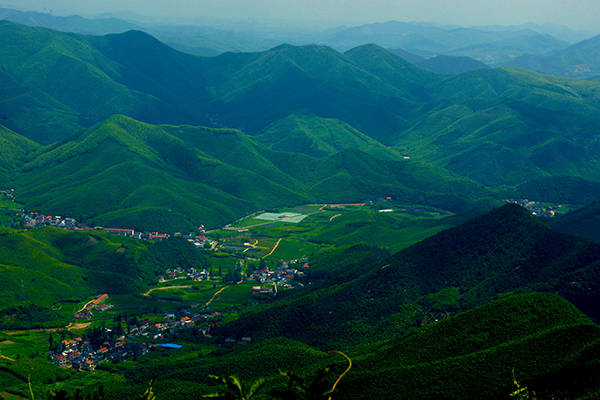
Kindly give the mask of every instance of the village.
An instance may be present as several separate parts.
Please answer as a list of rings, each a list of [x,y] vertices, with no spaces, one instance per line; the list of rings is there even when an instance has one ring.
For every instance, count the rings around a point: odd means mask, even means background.
[[[563,205],[545,205],[539,202],[526,199],[516,199],[510,198],[504,200],[505,202],[517,204],[525,208],[535,216],[548,218],[552,218],[567,212]]]
[[[179,330],[192,330],[194,335],[212,339],[211,331],[220,327],[218,323],[222,318],[222,311],[205,312],[208,308],[202,313],[189,309],[163,313],[161,320],[151,322],[147,319],[142,319],[133,324],[128,324],[124,331],[114,332],[105,326],[101,328],[110,339],[96,346],[80,337],[62,340],[55,350],[50,352],[49,356],[58,367],[92,371],[102,362],[122,362],[145,355],[151,350],[158,347],[174,349],[183,345],[162,342],[172,340]],[[269,286],[253,286],[248,295],[250,299],[260,295],[269,295],[276,296],[278,288],[291,289],[301,289],[305,286],[301,283],[291,284],[293,280],[304,276],[310,261],[306,257],[299,260],[295,259],[288,262],[281,259],[273,270],[265,266],[259,267],[248,273],[246,280]],[[102,312],[112,309],[113,305],[107,303],[110,297],[106,294],[100,294],[86,304],[83,309],[74,314],[74,318],[82,320],[91,320],[94,312]],[[195,281],[210,280],[209,271],[178,268],[174,270],[167,270],[165,275],[172,280],[183,279]],[[225,338],[215,344],[244,345],[251,342],[251,337],[242,337],[239,341],[234,338]],[[162,275],[157,278],[159,282],[166,282]],[[193,309],[201,304],[192,304]]]
[[[167,239],[171,236],[165,233],[153,232],[140,232],[133,229],[113,228],[99,227],[101,226],[90,227],[82,223],[78,223],[75,219],[67,217],[44,215],[37,212],[27,211],[21,214],[26,228],[38,228],[46,226],[50,226],[62,229],[77,231],[103,231],[112,234],[119,235],[141,240],[162,240]],[[199,235],[190,234],[185,236],[179,232],[175,232],[174,237],[183,236],[196,246],[204,248],[208,243],[210,246],[210,241],[203,234]],[[201,233],[204,233],[204,228],[202,225],[199,229]]]
[[[85,340],[81,337],[62,340],[48,356],[58,367],[78,369],[92,371],[100,362],[121,362],[136,358],[144,355],[154,348],[160,347],[170,349],[182,348],[182,345],[167,343],[163,344],[163,340],[171,340],[180,330],[194,330],[193,335],[202,336],[208,339],[212,338],[211,331],[220,327],[216,322],[222,318],[222,313],[217,311],[211,312],[198,313],[188,309],[182,309],[177,312],[170,312],[164,313],[160,322],[151,322],[147,319],[142,319],[133,324],[128,324],[125,331],[115,332],[104,326],[97,328],[110,338],[94,346],[90,340]],[[100,302],[108,299],[108,295],[104,294],[99,296],[86,307],[86,312],[91,314],[91,310],[98,310]],[[244,337],[237,341],[233,338],[225,338],[223,343],[244,345],[251,342],[250,337]],[[116,327],[122,328],[119,322]]]

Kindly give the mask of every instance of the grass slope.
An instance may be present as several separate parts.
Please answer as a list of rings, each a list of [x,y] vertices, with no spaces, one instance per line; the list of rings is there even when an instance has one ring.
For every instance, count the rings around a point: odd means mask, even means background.
[[[70,232],[53,228],[36,229],[25,232],[12,230],[4,228],[0,237],[0,251],[3,255],[1,273],[4,284],[0,296],[3,308],[32,303],[40,306],[47,307],[64,300],[80,301],[97,292],[118,293],[127,293],[139,291],[145,286],[138,282],[143,277],[147,277],[143,272],[137,269],[134,258],[143,246],[138,243],[121,238],[117,241],[108,235],[101,233]],[[24,303],[20,298],[21,281],[24,283]],[[116,252],[124,246],[129,250]]]

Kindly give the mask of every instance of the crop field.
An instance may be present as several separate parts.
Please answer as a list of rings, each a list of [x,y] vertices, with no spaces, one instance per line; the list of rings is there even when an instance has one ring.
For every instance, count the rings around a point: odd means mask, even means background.
[[[317,253],[321,249],[320,245],[299,240],[293,239],[282,239],[272,254],[265,258],[265,260],[272,261],[276,261],[282,259],[288,261],[294,259],[298,259],[309,256],[313,253]]]
[[[176,307],[185,308],[194,305],[202,309],[207,305],[211,308],[218,308],[242,305],[251,301],[251,290],[252,286],[257,285],[253,282],[246,281],[238,284],[220,284],[213,287],[213,283],[203,282],[194,282],[194,285],[189,287],[166,287],[152,291],[150,299],[166,302],[177,302],[181,303]]]
[[[248,229],[243,232],[238,232],[237,236],[231,235],[223,242],[235,244],[252,244],[253,249],[239,248],[239,253],[256,258],[263,258],[267,261],[288,260],[304,257],[332,246],[341,246],[361,242],[389,248],[393,251],[398,251],[440,231],[462,222],[449,213],[429,208],[401,205],[390,202],[371,205],[352,204],[307,205],[278,210],[277,212],[254,215],[236,222],[233,226]],[[303,219],[294,223],[287,223],[288,219],[301,214]],[[229,248],[234,251],[234,247]]]
[[[16,214],[22,212],[23,208],[20,204],[14,202],[12,199],[2,196],[0,199],[0,226],[7,226],[16,218]]]
[[[304,214],[286,212],[284,213],[264,213],[253,218],[256,220],[276,221],[280,222],[291,223],[298,223],[308,216]]]
[[[4,332],[0,332],[0,356],[6,357],[11,359],[15,359],[20,356],[22,357],[26,357],[36,353],[43,354],[48,351],[49,346],[48,333],[43,331],[25,331],[21,332],[12,332],[9,334]]]

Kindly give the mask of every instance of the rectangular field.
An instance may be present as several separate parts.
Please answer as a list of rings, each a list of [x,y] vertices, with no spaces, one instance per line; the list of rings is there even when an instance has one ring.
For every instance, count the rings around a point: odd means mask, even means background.
[[[269,221],[277,222],[298,223],[308,216],[304,214],[285,212],[283,213],[264,213],[253,218],[255,219]]]

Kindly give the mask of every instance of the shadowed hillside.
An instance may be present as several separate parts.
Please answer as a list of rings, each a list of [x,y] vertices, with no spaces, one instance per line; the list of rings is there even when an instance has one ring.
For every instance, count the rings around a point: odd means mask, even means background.
[[[525,209],[513,204],[508,204],[458,226],[445,230],[387,258],[371,249],[358,246],[338,251],[329,258],[326,253],[311,261],[311,273],[308,278],[323,279],[309,289],[284,298],[263,311],[257,311],[227,326],[227,333],[244,332],[258,338],[284,336],[315,345],[330,347],[359,344],[441,318],[445,315],[467,310],[513,293],[540,291],[557,293],[594,318],[600,317],[596,303],[600,282],[594,277],[600,265],[600,245],[587,240],[555,232],[540,222]]]

